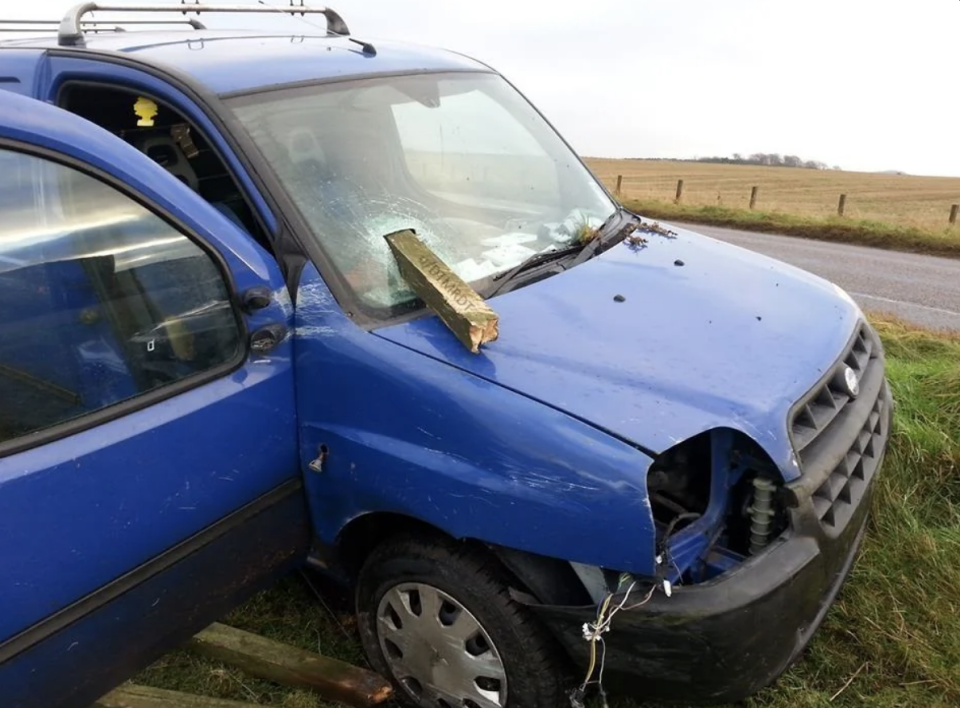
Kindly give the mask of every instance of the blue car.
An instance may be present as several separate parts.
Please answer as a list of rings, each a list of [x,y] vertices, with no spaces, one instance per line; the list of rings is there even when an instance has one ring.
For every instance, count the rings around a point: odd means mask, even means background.
[[[602,677],[604,691],[709,703],[738,700],[772,682],[802,653],[836,597],[857,553],[890,429],[892,405],[879,338],[840,288],[800,270],[682,229],[658,227],[620,206],[532,105],[496,70],[456,53],[351,37],[344,19],[328,8],[285,8],[322,16],[329,30],[209,31],[191,14],[188,26],[110,33],[86,21],[97,3],[83,3],[43,37],[0,42],[0,685],[3,708],[81,708],[284,573],[307,564],[354,588],[360,640],[371,662],[411,704],[434,708],[544,708],[587,698]],[[499,338],[469,352],[402,276],[384,236],[409,229],[499,315]]]

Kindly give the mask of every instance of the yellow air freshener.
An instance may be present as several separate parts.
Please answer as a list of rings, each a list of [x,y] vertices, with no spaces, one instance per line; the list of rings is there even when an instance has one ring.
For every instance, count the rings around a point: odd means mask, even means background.
[[[152,100],[139,96],[133,107],[133,111],[138,116],[137,127],[154,127],[154,119],[158,112],[157,104]]]

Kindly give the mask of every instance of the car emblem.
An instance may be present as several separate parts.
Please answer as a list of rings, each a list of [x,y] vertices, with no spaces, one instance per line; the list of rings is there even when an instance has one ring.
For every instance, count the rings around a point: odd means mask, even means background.
[[[844,370],[844,383],[848,394],[853,398],[857,397],[860,388],[857,374],[850,366],[846,366]]]

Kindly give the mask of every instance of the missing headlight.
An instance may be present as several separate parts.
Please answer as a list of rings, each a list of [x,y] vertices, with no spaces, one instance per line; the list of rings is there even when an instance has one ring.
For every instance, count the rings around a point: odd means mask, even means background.
[[[717,428],[692,438],[659,455],[649,469],[647,480],[649,498],[657,531],[656,551],[671,579],[691,583],[702,582],[730,570],[751,555],[758,553],[775,540],[787,527],[788,519],[781,496],[782,478],[773,462],[761,447],[741,432]]]
[[[647,478],[647,487],[655,522],[659,526],[672,527],[671,532],[679,530],[689,524],[695,517],[690,515],[702,515],[706,510],[710,501],[711,479],[711,454],[710,433],[703,433],[661,454],[650,467]]]

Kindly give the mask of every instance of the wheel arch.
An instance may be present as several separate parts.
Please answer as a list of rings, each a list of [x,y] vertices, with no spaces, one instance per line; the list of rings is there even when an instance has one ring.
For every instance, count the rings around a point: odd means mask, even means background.
[[[491,544],[472,538],[456,538],[438,527],[414,517],[390,512],[370,512],[354,518],[339,533],[336,544],[336,561],[351,583],[355,582],[365,561],[378,545],[399,535],[409,535],[425,538],[434,538],[464,543],[477,552],[497,560],[514,590],[529,596],[526,600],[549,605],[583,605],[591,603],[590,597],[576,573],[567,561]]]

